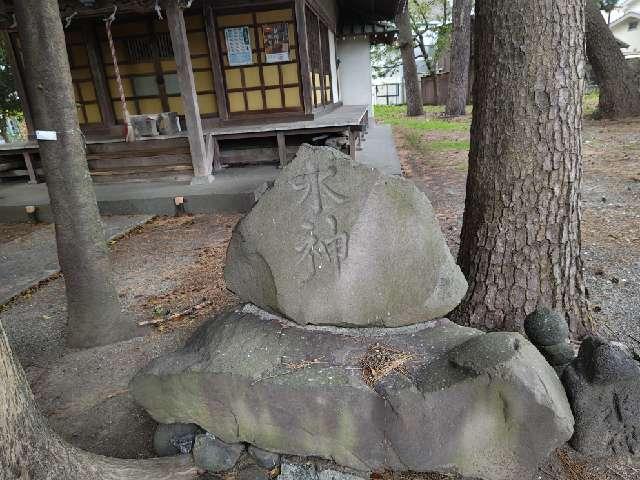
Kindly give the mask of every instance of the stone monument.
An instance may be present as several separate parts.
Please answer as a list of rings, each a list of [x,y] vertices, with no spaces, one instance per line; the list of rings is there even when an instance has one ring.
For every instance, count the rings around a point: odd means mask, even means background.
[[[235,229],[228,251],[225,273],[228,284],[246,303],[203,324],[183,349],[154,361],[133,379],[130,389],[134,397],[160,424],[193,423],[226,444],[241,444],[277,454],[328,459],[357,471],[402,470],[450,472],[489,480],[526,479],[552,450],[567,441],[573,433],[573,417],[560,381],[537,349],[518,333],[484,333],[441,318],[459,303],[467,286],[445,243],[429,201],[410,181],[386,176],[330,148],[303,146],[294,160]]]

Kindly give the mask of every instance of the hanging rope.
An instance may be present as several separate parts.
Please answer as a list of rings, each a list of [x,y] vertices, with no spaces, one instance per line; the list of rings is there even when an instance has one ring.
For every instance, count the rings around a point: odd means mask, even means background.
[[[74,18],[74,17],[78,15],[78,11],[74,11],[74,12],[65,18],[65,22],[64,29],[68,29],[72,22]]]
[[[125,141],[130,142],[135,141],[135,136],[129,112],[127,107],[126,98],[118,65],[116,52],[111,30],[111,24],[115,21],[117,9],[117,5],[114,5],[114,11],[109,17],[105,19],[105,25],[114,67],[114,71],[116,76],[116,81],[120,97],[121,106],[125,123]]]
[[[157,14],[159,20],[163,20],[163,17],[161,12],[161,8],[159,2],[159,0],[156,0],[154,8]]]

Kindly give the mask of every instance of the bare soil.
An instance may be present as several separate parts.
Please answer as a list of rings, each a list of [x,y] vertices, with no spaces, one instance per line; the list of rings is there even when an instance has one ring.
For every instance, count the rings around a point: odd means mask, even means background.
[[[18,223],[16,224],[0,224],[0,243],[5,243],[15,239],[29,234],[43,227],[39,224],[25,223]]]
[[[124,458],[148,457],[153,455],[151,440],[156,424],[145,412],[134,404],[128,394],[128,382],[136,372],[158,356],[179,347],[206,318],[237,302],[235,298],[225,287],[222,274],[227,244],[239,215],[199,215],[193,216],[157,218],[111,243],[111,254],[121,302],[130,314],[132,322],[148,321],[183,311],[206,300],[207,306],[189,315],[151,327],[146,337],[108,346],[84,350],[66,349],[64,342],[66,309],[63,277],[59,276],[33,289],[0,308],[0,318],[10,339],[12,348],[24,367],[41,411],[47,415],[53,428],[74,445],[100,454]],[[1,241],[8,241],[31,232],[37,225],[11,228],[12,235],[2,233]]]

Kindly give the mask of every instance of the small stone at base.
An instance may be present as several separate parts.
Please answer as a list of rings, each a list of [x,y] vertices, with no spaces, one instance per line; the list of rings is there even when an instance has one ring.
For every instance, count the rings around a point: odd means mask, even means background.
[[[199,467],[210,472],[227,471],[234,467],[243,452],[245,448],[243,444],[228,444],[223,442],[210,433],[202,434],[196,436],[193,450],[194,463]]]
[[[192,448],[196,434],[200,428],[195,424],[175,423],[173,424],[160,424],[157,428],[153,440],[153,444],[154,450],[158,456],[162,457],[167,456],[171,456],[183,453],[190,453],[191,447],[185,452],[185,446],[189,444]]]
[[[546,307],[539,307],[527,316],[524,323],[524,328],[527,336],[532,343],[538,347],[554,345],[564,342],[569,338],[569,332],[568,325],[563,315]]]
[[[271,469],[279,465],[280,465],[281,458],[279,454],[260,449],[260,448],[250,445],[248,451],[251,456],[255,459],[257,464],[264,468]]]

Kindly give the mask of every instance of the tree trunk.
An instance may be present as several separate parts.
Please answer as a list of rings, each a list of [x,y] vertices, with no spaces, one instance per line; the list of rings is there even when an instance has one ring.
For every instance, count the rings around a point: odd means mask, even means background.
[[[598,111],[596,117],[612,119],[640,115],[640,79],[633,71],[625,59],[615,38],[600,11],[598,3],[594,0],[586,0],[586,52],[600,90]]]
[[[450,55],[450,69],[448,89],[448,95],[445,112],[447,116],[458,116],[465,115],[466,109],[468,86],[470,51],[471,19],[471,14],[472,0],[454,0],[452,15],[453,27],[451,48]]]
[[[63,30],[57,0],[22,0],[14,4],[24,60],[25,76],[35,124],[38,130],[53,131],[57,133],[57,141],[39,141],[39,151],[46,176],[46,181],[55,223],[59,262],[65,279],[68,315],[67,338],[70,347],[85,347],[112,343],[134,335],[136,324],[123,314],[113,282],[109,254],[86,159],[83,137],[79,128],[74,95]]]
[[[469,283],[468,292],[453,316],[459,323],[490,329],[521,330],[525,316],[540,304],[564,311],[574,336],[583,336],[589,329],[587,318],[581,256],[580,215],[582,100],[584,81],[584,0],[558,0],[551,9],[545,0],[488,0],[476,3],[474,33],[475,65],[474,102],[465,208],[458,261]]]
[[[6,116],[1,114],[0,119],[0,137],[4,140],[5,144],[10,142],[10,140],[8,132],[8,120]]]
[[[197,470],[193,465],[190,456],[149,460],[119,460],[96,455],[76,449],[62,440],[49,428],[45,419],[37,410],[34,399],[22,369],[11,352],[6,335],[0,321],[0,446],[0,478],[32,480],[165,480],[197,478]]]
[[[404,8],[398,13],[396,22],[399,32],[399,44],[402,58],[405,89],[405,93],[407,104],[407,116],[416,116],[423,115],[422,97],[420,84],[417,73],[417,69],[414,52],[414,45],[410,19],[408,1]]]

